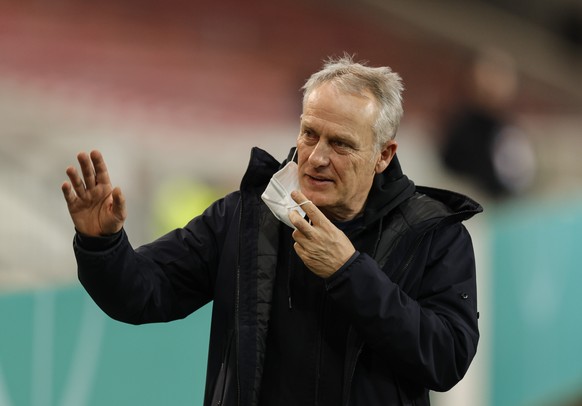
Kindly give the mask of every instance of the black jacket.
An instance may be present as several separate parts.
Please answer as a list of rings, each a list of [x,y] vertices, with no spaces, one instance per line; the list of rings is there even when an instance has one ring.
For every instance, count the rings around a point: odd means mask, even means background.
[[[358,252],[354,260],[326,281],[327,293],[344,312],[352,326],[348,335],[343,392],[343,405],[428,405],[428,390],[448,390],[462,378],[475,354],[478,340],[474,254],[469,234],[460,222],[481,211],[481,206],[466,197],[447,191],[417,187],[404,176],[395,157],[386,171],[376,178],[365,209],[363,227],[349,235]],[[267,183],[280,164],[264,151],[254,148],[239,191],[220,199],[186,225],[134,251],[123,232],[106,250],[92,251],[76,237],[75,246],[80,281],[97,304],[114,319],[134,324],[167,321],[183,318],[212,300],[213,308],[205,400],[205,405],[256,405],[259,394],[277,255],[279,223],[259,198]]]

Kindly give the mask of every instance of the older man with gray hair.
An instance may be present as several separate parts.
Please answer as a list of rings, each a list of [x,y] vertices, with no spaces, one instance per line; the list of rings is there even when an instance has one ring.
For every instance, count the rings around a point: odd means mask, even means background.
[[[73,167],[66,169],[70,180],[61,186],[76,230],[74,245],[80,281],[97,304],[111,317],[129,323],[148,323],[182,319],[212,300],[213,310],[204,405],[281,405],[429,405],[429,390],[446,391],[462,379],[475,355],[478,339],[475,262],[471,239],[461,222],[482,211],[481,206],[469,198],[453,192],[417,186],[404,175],[397,158],[395,136],[402,114],[402,79],[387,67],[373,68],[344,57],[327,61],[304,85],[303,110],[297,144],[283,164],[255,147],[239,189],[212,204],[201,216],[149,244],[133,249],[123,228],[126,212],[122,190],[112,187],[102,155],[98,151],[78,154],[81,174]]]

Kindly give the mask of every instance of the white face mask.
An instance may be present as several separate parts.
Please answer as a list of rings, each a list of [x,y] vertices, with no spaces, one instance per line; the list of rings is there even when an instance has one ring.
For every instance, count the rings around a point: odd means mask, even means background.
[[[280,170],[273,175],[261,197],[276,218],[292,228],[295,228],[289,219],[289,214],[291,210],[296,210],[304,218],[305,212],[301,209],[301,205],[310,202],[306,201],[298,205],[292,198],[290,194],[293,190],[300,190],[298,175],[298,166],[292,159]]]

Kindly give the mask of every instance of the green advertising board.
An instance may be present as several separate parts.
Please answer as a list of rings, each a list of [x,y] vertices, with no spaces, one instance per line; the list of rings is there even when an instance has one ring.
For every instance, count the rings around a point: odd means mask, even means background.
[[[75,406],[130,405],[150,406],[169,405],[201,405],[203,400],[211,307],[207,306],[186,319],[170,323],[139,326],[126,325],[112,320],[103,313],[79,286],[66,288],[0,295],[0,322],[2,329],[0,336],[0,406]]]
[[[565,399],[582,395],[582,292],[582,202],[577,200],[561,203],[509,207],[496,213],[492,222],[493,286],[490,296],[493,303],[493,319],[492,406],[562,405]]]

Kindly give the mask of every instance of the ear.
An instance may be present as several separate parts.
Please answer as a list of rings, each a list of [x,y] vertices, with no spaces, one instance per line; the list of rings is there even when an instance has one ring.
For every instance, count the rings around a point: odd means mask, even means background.
[[[382,173],[389,165],[391,161],[396,153],[397,148],[398,144],[395,140],[390,140],[385,143],[380,152],[380,156],[375,166],[374,170],[376,174]]]

